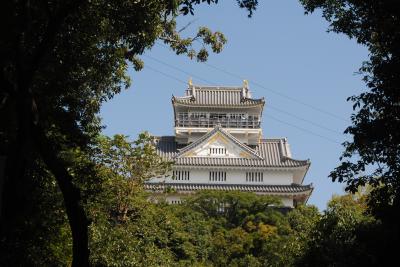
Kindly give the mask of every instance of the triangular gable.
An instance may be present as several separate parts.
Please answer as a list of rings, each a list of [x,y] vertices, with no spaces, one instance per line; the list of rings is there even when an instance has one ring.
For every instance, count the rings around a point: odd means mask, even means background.
[[[199,139],[182,149],[180,151],[176,156],[176,158],[187,157],[200,157],[233,158],[262,159],[255,151],[244,144],[227,132],[222,129],[218,124],[213,130],[199,138]]]

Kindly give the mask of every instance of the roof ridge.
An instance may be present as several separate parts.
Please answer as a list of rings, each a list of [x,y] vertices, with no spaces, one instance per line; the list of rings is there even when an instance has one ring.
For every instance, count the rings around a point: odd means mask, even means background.
[[[265,142],[278,142],[286,138],[284,137],[280,138],[276,137],[278,138],[262,138],[261,137],[260,142],[264,141]]]
[[[286,160],[291,160],[297,162],[308,162],[306,163],[310,162],[310,159],[303,160],[295,159],[291,157],[286,156],[282,156],[283,159]]]
[[[246,87],[240,86],[226,86],[220,85],[216,86],[202,85],[193,85],[190,87],[194,87],[196,90],[209,89],[224,90],[222,89],[231,90],[241,90]]]
[[[194,95],[180,96],[175,96],[173,95],[174,98],[184,98],[184,99],[188,98],[192,98],[193,96]]]

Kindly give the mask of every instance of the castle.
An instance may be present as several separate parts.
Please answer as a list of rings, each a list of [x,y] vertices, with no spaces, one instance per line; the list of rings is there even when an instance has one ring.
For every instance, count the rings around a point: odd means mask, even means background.
[[[241,87],[209,86],[203,86],[195,85],[190,81],[184,96],[180,97],[172,96],[172,104],[174,112],[174,136],[162,136],[156,138],[156,146],[158,154],[164,158],[174,162],[171,173],[168,177],[151,179],[145,183],[146,190],[150,191],[155,195],[162,194],[166,196],[166,201],[173,204],[180,203],[185,196],[201,190],[216,190],[253,192],[257,194],[278,196],[285,207],[293,207],[308,200],[313,190],[312,185],[303,185],[304,178],[310,166],[310,160],[293,160],[287,138],[263,139],[261,124],[263,111],[265,104],[264,98],[258,99],[252,97],[246,80]]]

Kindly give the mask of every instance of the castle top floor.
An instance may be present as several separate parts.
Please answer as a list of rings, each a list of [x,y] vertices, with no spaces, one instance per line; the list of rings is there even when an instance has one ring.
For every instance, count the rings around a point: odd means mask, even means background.
[[[191,143],[209,131],[217,125],[221,126],[244,143],[250,145],[257,144],[261,136],[261,121],[263,108],[265,104],[264,98],[258,99],[252,98],[247,81],[244,81],[243,86],[237,87],[201,86],[193,85],[190,79],[189,84],[184,96],[180,97],[172,96],[172,102],[174,110],[174,119],[175,135],[178,143],[185,144]]]
[[[258,111],[262,112],[262,109],[265,103],[264,98],[257,99],[253,99],[246,80],[244,81],[243,86],[238,87],[216,86],[205,86],[193,85],[190,80],[184,96],[180,97],[172,96],[172,102],[174,107],[200,108],[198,109],[205,108],[226,109],[228,110],[233,109],[246,110],[250,110],[254,112]]]

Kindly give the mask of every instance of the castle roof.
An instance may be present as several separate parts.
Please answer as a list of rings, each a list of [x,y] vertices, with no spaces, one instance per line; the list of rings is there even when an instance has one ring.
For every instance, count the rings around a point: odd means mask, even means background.
[[[209,86],[205,86],[191,85],[187,91],[185,96],[181,97],[172,96],[172,100],[173,104],[185,105],[188,106],[209,107],[213,106],[224,107],[250,107],[260,105],[264,105],[265,101],[264,98],[258,99],[252,99],[248,87],[229,87]]]
[[[238,191],[251,192],[262,193],[285,194],[295,194],[293,195],[302,194],[310,194],[313,189],[312,184],[308,185],[293,184],[287,185],[266,185],[264,184],[260,185],[238,184],[207,184],[185,183],[147,183],[144,185],[147,190],[159,191],[162,192],[167,188],[175,190],[181,192],[190,192],[200,190],[210,190],[233,191]]]
[[[219,125],[216,125],[213,130],[212,130],[206,134],[205,134],[194,142],[190,144],[179,150],[179,154],[178,152],[175,157],[178,159],[179,158],[184,158],[184,154],[197,146],[216,134],[219,133],[226,137],[226,138],[230,140],[237,146],[241,148],[246,151],[256,159],[258,159],[262,160],[263,158],[257,154],[254,150],[242,143],[237,139],[226,131]]]
[[[309,160],[299,160],[291,158],[286,146],[285,147],[286,138],[272,139],[261,139],[259,143],[254,147],[250,147],[240,142],[230,134],[219,126],[216,126],[213,130],[203,136],[191,144],[180,148],[175,141],[175,137],[171,136],[165,136],[156,138],[157,142],[156,148],[159,155],[167,160],[173,160],[175,166],[216,166],[245,167],[276,168],[290,168],[307,167],[311,164]],[[236,144],[240,148],[246,151],[252,157],[207,157],[185,156],[186,153],[194,148],[217,133],[221,134]]]

